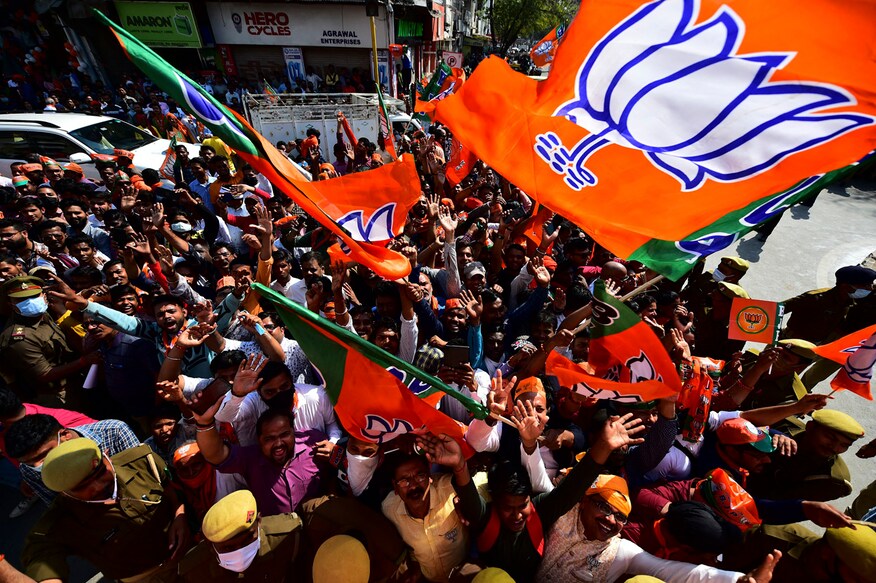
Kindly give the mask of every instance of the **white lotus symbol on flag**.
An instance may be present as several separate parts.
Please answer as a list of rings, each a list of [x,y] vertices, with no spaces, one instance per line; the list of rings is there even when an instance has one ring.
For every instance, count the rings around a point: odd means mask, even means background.
[[[643,5],[597,43],[579,68],[574,98],[558,108],[553,115],[565,117],[591,133],[569,150],[553,131],[538,135],[533,149],[574,191],[597,184],[597,178],[584,164],[597,150],[612,144],[641,150],[655,167],[679,180],[684,191],[696,190],[709,179],[721,182],[738,182],[770,169],[786,157],[820,145],[875,121],[871,116],[847,112],[825,113],[824,109],[857,104],[855,98],[841,87],[812,81],[770,82],[769,78],[793,59],[795,52],[736,53],[742,41],[746,23],[727,6],[722,6],[710,20],[694,25],[699,13],[699,0],[660,0]]]

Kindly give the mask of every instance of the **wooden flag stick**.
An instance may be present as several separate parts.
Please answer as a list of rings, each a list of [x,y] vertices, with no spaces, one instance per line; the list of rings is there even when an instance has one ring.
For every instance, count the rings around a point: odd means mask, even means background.
[[[622,302],[625,302],[634,297],[665,278],[665,275],[659,275],[644,283],[618,299]],[[576,328],[572,330],[572,334],[575,335],[585,328],[590,324],[591,320],[590,318],[585,318]]]

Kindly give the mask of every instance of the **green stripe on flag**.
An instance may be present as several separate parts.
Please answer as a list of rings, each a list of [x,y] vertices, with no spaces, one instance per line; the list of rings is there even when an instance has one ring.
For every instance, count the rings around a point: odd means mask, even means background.
[[[233,149],[258,156],[257,140],[236,120],[234,115],[200,86],[175,68],[133,36],[96,9],[92,9],[98,20],[110,27],[117,37],[128,57],[150,80],[176,100],[181,107],[195,116],[215,135],[220,137]]]
[[[430,390],[422,391],[417,395],[421,398],[440,391],[458,400],[478,419],[484,419],[489,415],[486,407],[445,384],[438,378],[428,374],[409,363],[366,341],[357,335],[318,315],[290,300],[283,295],[261,284],[253,283],[252,288],[276,306],[279,314],[308,357],[324,375],[326,383],[326,389],[335,404],[338,400],[343,382],[346,354],[341,358],[338,353],[344,353],[347,348],[354,350],[385,369],[393,367],[431,386]],[[320,334],[320,330],[328,335]]]
[[[777,217],[788,208],[857,170],[857,164],[804,180],[790,189],[763,197],[740,209],[722,217],[711,224],[692,233],[680,241],[671,241],[652,239],[632,253],[628,259],[632,261],[639,261],[648,267],[674,281],[679,279],[692,269],[699,259],[720,251],[728,247],[757,226]]]

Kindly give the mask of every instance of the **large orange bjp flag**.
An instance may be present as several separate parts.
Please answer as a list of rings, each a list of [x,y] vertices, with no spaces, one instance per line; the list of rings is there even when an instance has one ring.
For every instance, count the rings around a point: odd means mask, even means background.
[[[654,0],[584,0],[560,47],[547,80],[538,81],[516,73],[497,57],[484,60],[457,93],[435,104],[434,118],[444,123],[483,161],[544,205],[571,219],[618,256],[629,257],[653,240],[678,241],[763,197],[788,190],[804,180],[857,162],[876,146],[876,2],[827,0]],[[683,250],[694,258],[711,251],[705,242],[700,250]],[[726,233],[702,234],[700,241],[720,240]],[[636,256],[648,264],[646,252]]]

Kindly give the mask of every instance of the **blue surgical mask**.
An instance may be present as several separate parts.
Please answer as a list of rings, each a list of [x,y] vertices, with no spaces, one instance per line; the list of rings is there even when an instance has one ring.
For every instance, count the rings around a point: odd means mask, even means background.
[[[724,280],[726,276],[723,272],[718,269],[715,269],[712,274],[712,279],[716,282],[720,282]]]
[[[33,317],[40,316],[46,312],[48,307],[45,299],[42,295],[30,298],[29,298],[14,305],[15,310],[21,315],[27,317]]]
[[[871,292],[871,290],[866,288],[857,289],[849,294],[849,297],[853,299],[861,299],[868,296]]]

